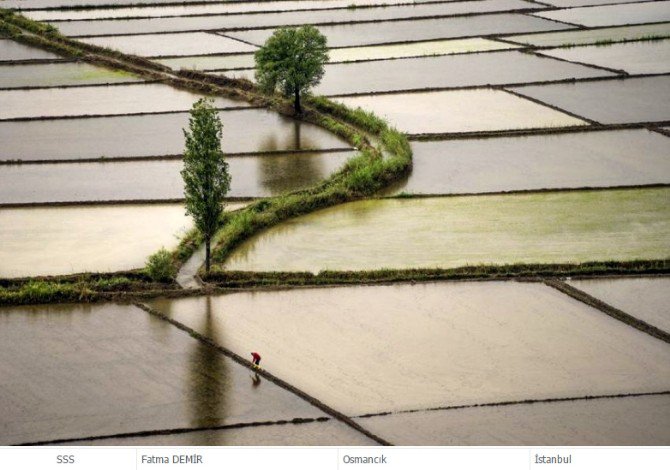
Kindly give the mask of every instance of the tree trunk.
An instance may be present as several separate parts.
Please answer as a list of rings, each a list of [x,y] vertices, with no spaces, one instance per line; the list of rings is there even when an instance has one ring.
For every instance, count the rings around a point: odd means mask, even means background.
[[[296,86],[294,90],[294,109],[296,114],[301,114],[300,93],[299,88]]]
[[[207,237],[205,242],[206,248],[206,274],[209,275],[210,271],[210,244],[211,240],[210,237]]]

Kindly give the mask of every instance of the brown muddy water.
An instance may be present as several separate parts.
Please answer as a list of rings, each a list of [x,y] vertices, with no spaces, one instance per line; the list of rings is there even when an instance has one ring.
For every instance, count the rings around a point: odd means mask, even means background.
[[[483,264],[544,263],[570,263],[606,260],[663,259],[670,256],[670,188],[555,192],[508,195],[369,200],[345,204],[289,220],[245,241],[224,264],[227,269],[249,271],[283,271],[368,270],[387,268],[447,268]]]
[[[0,91],[0,119],[32,118],[66,116],[109,115],[117,115],[131,113],[141,113],[179,111],[188,111],[201,95],[160,84],[131,84],[105,87],[98,86],[71,88],[59,88],[28,90],[8,90]],[[250,106],[247,102],[216,96],[213,100],[214,106],[218,108],[243,107]]]
[[[38,120],[26,122],[0,122],[0,160],[42,160],[131,157],[178,155],[184,151],[184,139],[182,131],[188,124],[188,112],[135,116],[122,116],[57,120]],[[351,148],[349,144],[323,129],[311,124],[291,119],[263,109],[246,109],[220,112],[219,116],[223,124],[222,149],[227,153],[274,152],[281,151],[333,149]]]
[[[152,302],[153,307],[246,358],[253,349],[263,356],[263,368],[348,415],[376,412],[540,398],[667,390],[670,385],[670,349],[666,344],[542,284],[506,282],[452,283],[444,282],[427,284],[306,289],[221,295],[208,298],[161,299]],[[201,325],[208,311],[217,333],[205,333]]]
[[[562,59],[590,64],[625,71],[631,74],[642,74],[665,73],[670,72],[670,40],[649,42],[648,41],[629,43],[613,44],[606,47],[598,46],[591,46],[543,51],[544,54]]]
[[[332,419],[326,422],[246,427],[242,428],[211,431],[204,431],[182,434],[128,438],[116,438],[99,440],[92,442],[74,442],[68,445],[133,446],[247,446],[315,446],[343,445],[350,446],[377,446],[376,442],[347,426]]]
[[[600,187],[670,183],[670,160],[668,156],[670,141],[667,137],[647,130],[639,129],[516,137],[418,142],[413,142],[413,169],[409,178],[392,189],[391,193],[434,194],[475,193],[552,188],[569,188]]]
[[[4,412],[0,426],[0,442],[5,445],[39,441],[152,430],[208,426],[303,417],[312,418],[323,416],[321,412],[297,397],[263,379],[257,384],[253,373],[171,325],[150,315],[136,307],[110,304],[96,305],[73,305],[61,305],[0,308],[0,369],[3,379],[0,407]],[[199,327],[215,335],[218,326],[205,315]]]
[[[284,26],[298,26],[306,24],[352,23],[454,15],[521,10],[533,7],[523,0],[481,0],[476,2],[427,3],[414,5],[388,6],[377,8],[344,8],[327,10],[270,12],[261,14],[255,13],[244,14],[138,19],[115,19],[107,20],[50,22],[64,34],[70,36],[81,36],[154,33],[185,31],[232,30],[254,28],[276,28]]]
[[[329,47],[342,47],[368,45],[398,42],[419,41],[476,36],[492,34],[506,34],[560,30],[569,28],[569,26],[540,18],[519,14],[494,14],[477,16],[384,22],[371,24],[367,23],[340,25],[320,26],[319,30],[327,37]],[[238,38],[261,46],[271,34],[273,30],[262,30],[239,31],[227,33],[228,36]]]
[[[491,131],[532,128],[575,126],[585,125],[585,122],[565,114],[502,91],[489,89],[405,93],[338,98],[337,101],[354,108],[359,107],[377,114],[387,119],[400,130],[410,134]]]
[[[670,120],[670,107],[662,97],[670,96],[670,76],[620,79],[604,81],[519,87],[513,89],[518,93],[531,97],[601,123],[611,124],[662,121]]]
[[[6,165],[0,167],[0,203],[20,203],[129,200],[166,200],[183,198],[183,180],[180,172],[183,167],[181,160],[160,160],[156,161],[52,164],[36,164]],[[227,158],[232,182],[227,197],[260,197],[271,196],[309,187],[318,183],[340,168],[355,152],[334,152],[330,153],[305,153]]]
[[[176,246],[180,237],[191,227],[191,219],[185,216],[185,210],[181,204],[164,204],[158,205],[100,206],[0,209],[0,278],[66,274],[85,272],[110,272],[143,267],[148,256],[164,246],[169,249]]]
[[[629,278],[582,280],[572,280],[566,281],[571,285],[606,303],[654,326],[670,333],[670,277],[659,277],[657,278]]]
[[[239,41],[218,35],[200,32],[192,33],[160,34],[136,36],[132,35],[126,36],[121,35],[90,38],[82,39],[86,43],[118,50],[127,53],[142,56],[181,56],[201,54],[228,53],[242,53],[255,51],[257,48]]]
[[[588,400],[552,403],[542,403],[397,414],[356,420],[363,426],[397,445],[478,445],[497,446],[516,445],[539,446],[611,446],[668,445],[670,441],[670,395]]]

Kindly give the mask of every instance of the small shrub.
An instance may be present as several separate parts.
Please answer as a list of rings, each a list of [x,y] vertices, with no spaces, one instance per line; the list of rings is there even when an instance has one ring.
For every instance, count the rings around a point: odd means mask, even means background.
[[[172,282],[176,276],[177,272],[171,253],[164,248],[161,248],[160,250],[149,257],[146,266],[146,271],[148,276],[155,281],[160,282]]]

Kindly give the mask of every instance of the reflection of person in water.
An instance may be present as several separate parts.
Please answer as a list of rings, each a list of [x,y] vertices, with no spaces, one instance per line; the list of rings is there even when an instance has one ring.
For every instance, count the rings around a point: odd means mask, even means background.
[[[252,363],[253,365],[256,369],[260,368],[260,363],[261,357],[259,353],[255,352],[251,352],[252,359]]]
[[[259,375],[256,372],[252,378],[252,387],[254,388],[258,387],[261,383],[261,379]]]

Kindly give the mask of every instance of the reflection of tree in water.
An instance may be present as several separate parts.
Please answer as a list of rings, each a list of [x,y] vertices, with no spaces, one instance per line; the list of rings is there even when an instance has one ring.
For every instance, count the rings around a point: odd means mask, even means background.
[[[258,158],[260,184],[262,189],[273,195],[287,191],[305,188],[325,177],[325,171],[321,157],[314,154],[285,154],[287,155],[265,156]]]
[[[193,350],[190,359],[190,376],[189,386],[192,417],[190,426],[197,427],[205,427],[221,424],[227,415],[226,402],[228,395],[231,391],[232,381],[230,366],[225,357],[215,349],[199,341],[195,341]],[[205,311],[203,328],[200,330],[205,337],[212,338],[217,338],[217,330],[210,297],[206,297]],[[194,441],[191,445],[205,445],[208,441],[206,432],[192,434]]]
[[[297,120],[281,116],[283,125],[278,127],[278,132],[269,131],[264,138],[260,140],[259,145],[258,152],[272,152],[293,150],[314,149],[319,147],[310,139],[302,136],[302,127],[303,123]]]

